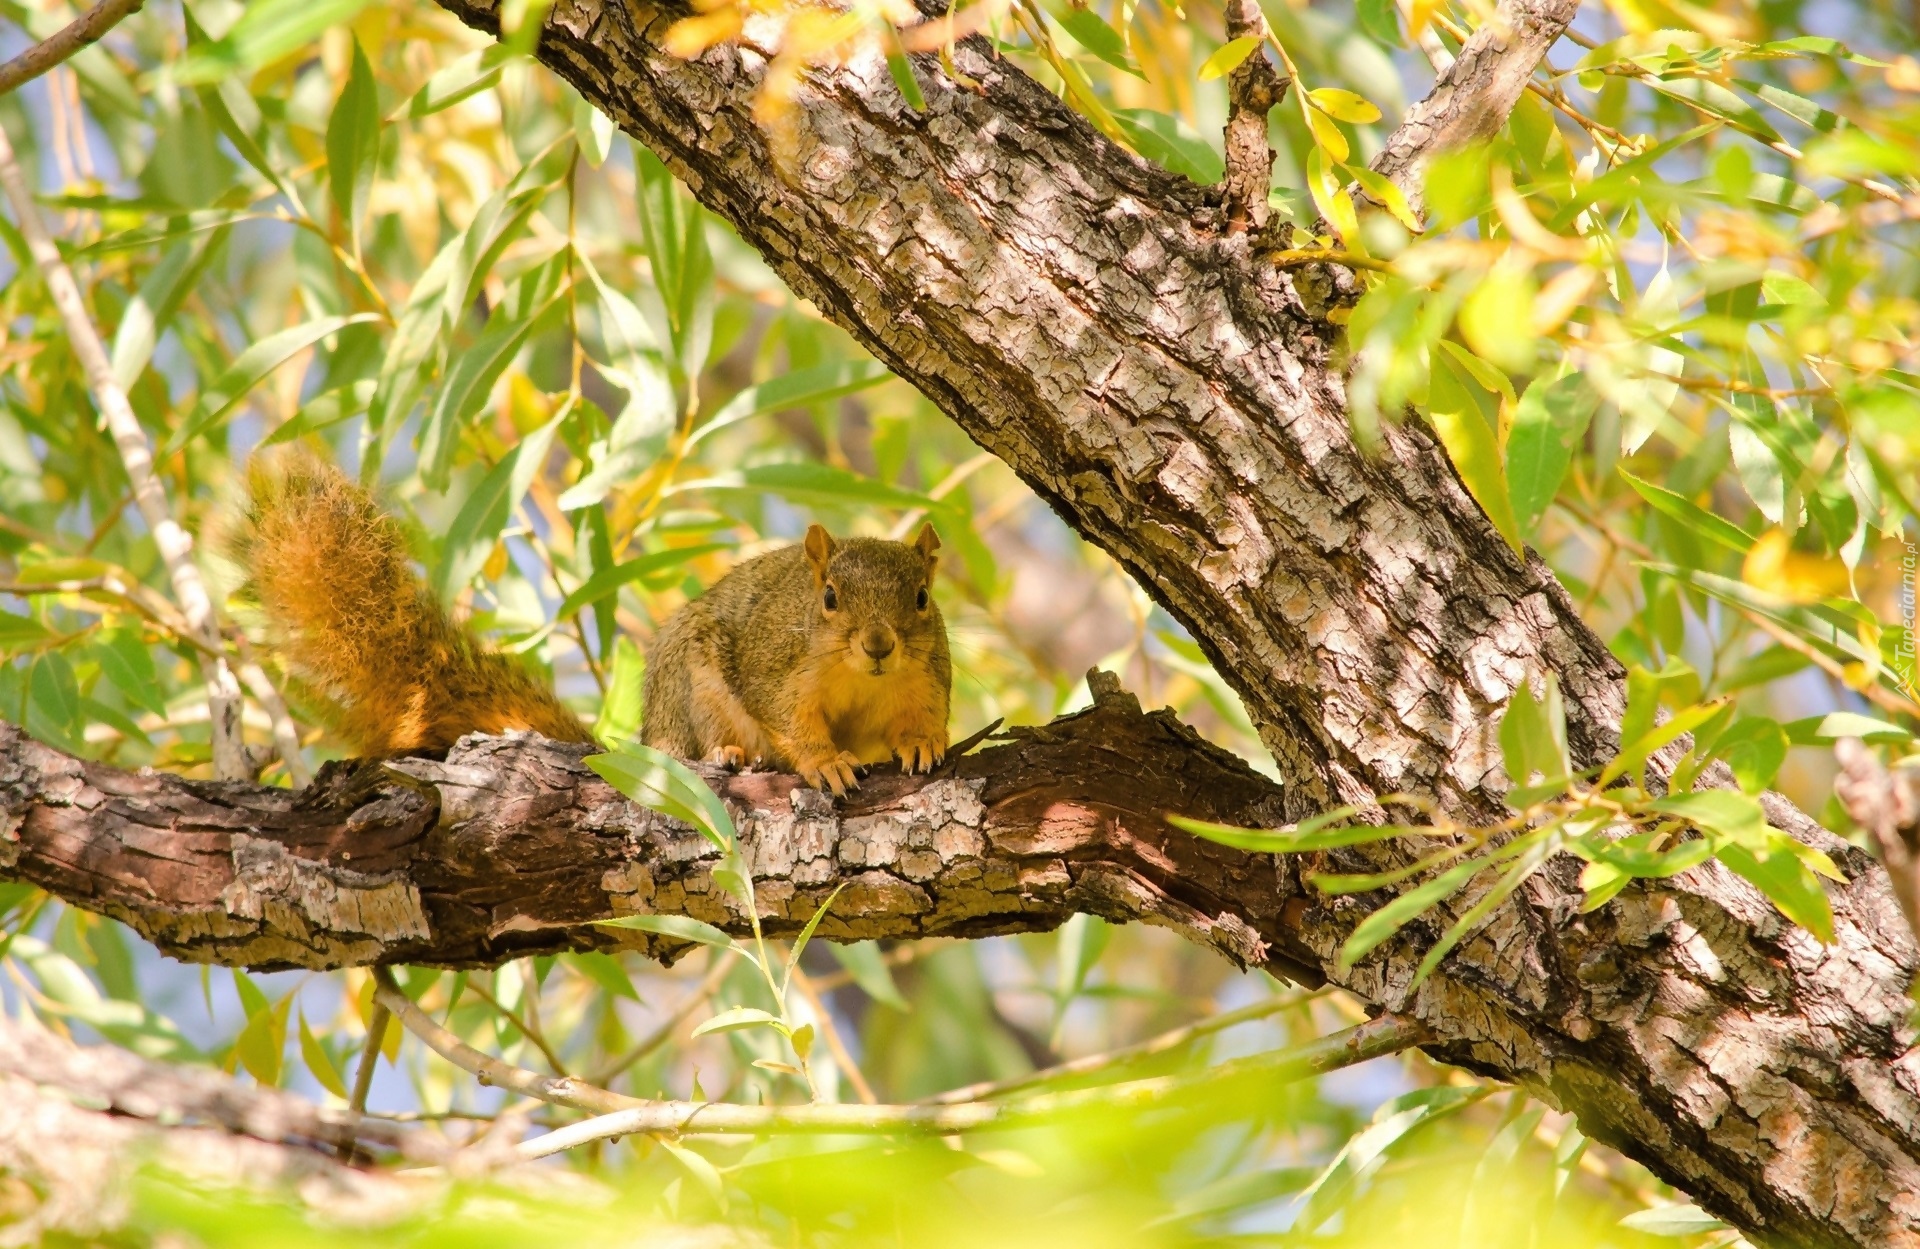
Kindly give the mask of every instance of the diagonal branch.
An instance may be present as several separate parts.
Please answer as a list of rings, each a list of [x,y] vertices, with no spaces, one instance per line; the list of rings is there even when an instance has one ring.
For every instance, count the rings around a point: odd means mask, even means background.
[[[22,235],[61,316],[72,349],[82,365],[88,385],[118,451],[138,509],[162,557],[206,679],[215,774],[227,780],[251,776],[241,732],[242,701],[238,683],[226,659],[211,598],[192,555],[193,539],[175,518],[162,483],[154,471],[152,447],[112,369],[106,349],[88,313],[75,277],[48,232],[6,134],[0,129],[0,185],[12,206]],[[289,769],[300,767],[296,756]]]
[[[1456,59],[1444,64],[1429,95],[1412,107],[1371,164],[1373,169],[1394,181],[1417,208],[1422,198],[1421,171],[1432,156],[1489,139],[1501,130],[1539,64],[1572,22],[1579,0],[1501,0],[1491,18],[1467,39]]]
[[[145,0],[101,0],[92,9],[50,37],[32,46],[0,66],[0,95],[4,95],[49,71],[97,41],[121,21],[142,8]]]

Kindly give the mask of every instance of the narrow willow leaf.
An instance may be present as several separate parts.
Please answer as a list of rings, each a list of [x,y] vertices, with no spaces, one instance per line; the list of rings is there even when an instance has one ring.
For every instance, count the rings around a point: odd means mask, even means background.
[[[1259,37],[1247,36],[1228,41],[1206,58],[1198,70],[1198,77],[1202,82],[1223,78],[1239,67],[1262,42]]]
[[[1515,787],[1564,785],[1572,773],[1567,741],[1564,709],[1556,674],[1546,673],[1542,698],[1534,696],[1531,678],[1524,680],[1509,702],[1501,718],[1498,735],[1507,776]],[[1539,783],[1532,780],[1535,773],[1541,777]]]
[[[1581,375],[1571,374],[1557,378],[1542,376],[1531,382],[1517,403],[1508,437],[1506,462],[1509,492],[1517,526],[1525,537],[1532,538],[1556,495],[1599,401],[1599,396]]]
[[[341,1072],[330,1053],[315,1038],[308,1025],[302,1009],[298,1019],[298,1034],[303,1059],[310,1073],[331,1094],[344,1100],[349,1094]]]
[[[641,722],[644,661],[640,650],[630,637],[623,634],[614,642],[613,659],[608,672],[607,687],[594,728],[595,737],[604,747],[612,749],[630,741],[638,731]]]
[[[1122,36],[1098,14],[1091,9],[1069,7],[1057,17],[1060,23],[1081,46],[1109,65],[1144,80],[1146,76],[1128,54]]]
[[[1365,191],[1369,197],[1386,209],[1397,221],[1411,233],[1418,234],[1424,230],[1423,224],[1413,210],[1405,194],[1398,185],[1386,177],[1362,165],[1348,164],[1343,168]]]
[[[757,1008],[743,1007],[734,1007],[720,1013],[696,1026],[690,1034],[695,1038],[715,1033],[727,1032],[756,1027],[771,1027],[785,1035],[788,1031],[786,1024],[779,1017]]]
[[[727,949],[735,948],[735,943],[731,937],[715,926],[687,916],[644,914],[591,921],[598,926],[639,930],[690,942]]]
[[[789,982],[806,946],[833,903],[846,886],[842,882],[821,904],[795,939],[786,960],[785,980]]]
[[[349,76],[330,117],[326,133],[327,170],[332,199],[349,236],[355,255],[361,251],[361,227],[379,155],[381,120],[377,88],[371,68],[357,38],[353,39]]]
[[[1464,913],[1428,951],[1419,965],[1412,983],[1417,986],[1438,967],[1441,961],[1469,935],[1559,848],[1553,826],[1549,825],[1527,834],[1529,845],[1501,876],[1488,893]]]
[[[357,314],[349,316],[323,317],[277,332],[250,345],[217,377],[203,388],[193,411],[167,444],[163,456],[179,450],[223,423],[254,388],[295,355],[347,326],[378,320],[374,314]]]
[[[1618,756],[1606,765],[1596,783],[1603,788],[1622,776],[1637,777],[1640,770],[1653,753],[1684,734],[1691,732],[1723,710],[1723,704],[1714,703],[1686,708],[1670,717],[1666,722],[1646,731],[1624,746]]]
[[[862,391],[889,379],[892,375],[883,365],[871,360],[849,360],[797,370],[742,389],[731,398],[694,432],[687,443],[690,449],[716,432],[753,417],[790,408],[800,408]]]
[[[1174,116],[1152,109],[1113,109],[1110,118],[1121,132],[1127,145],[1147,159],[1200,185],[1212,185],[1220,181],[1224,173],[1224,159],[1214,147]]]
[[[1755,540],[1752,535],[1679,494],[1638,478],[1624,468],[1617,471],[1648,503],[1695,534],[1743,554],[1751,549]]]
[[[1317,108],[1336,120],[1356,124],[1368,124],[1380,120],[1381,114],[1379,108],[1355,92],[1339,88],[1323,87],[1310,90],[1306,96]]]
[[[411,98],[406,109],[406,116],[417,119],[443,110],[495,85],[500,77],[502,67],[514,54],[506,44],[494,43],[482,50],[460,58],[434,73]]]
[[[542,469],[556,432],[571,412],[565,404],[553,418],[518,442],[487,474],[467,498],[448,532],[434,584],[443,600],[451,600],[482,568],[516,507]]]
[[[845,945],[837,944],[828,946],[832,955],[853,978],[855,983],[873,1000],[903,1012],[910,1010],[909,1003],[900,992],[877,942],[865,941]]]
[[[1516,554],[1525,553],[1510,499],[1509,491],[1495,436],[1470,395],[1450,355],[1435,351],[1429,389],[1429,417],[1463,483]]]
[[[1170,815],[1167,821],[1184,830],[1218,843],[1258,853],[1289,853],[1327,849],[1373,842],[1400,836],[1417,834],[1423,830],[1406,826],[1357,824],[1328,828],[1323,825],[1333,821],[1319,816],[1321,823],[1307,821],[1296,827],[1271,830],[1248,829]],[[1354,813],[1354,808],[1340,808],[1332,819],[1349,819]]]
[[[1435,878],[1395,898],[1366,917],[1343,945],[1339,954],[1338,965],[1343,972],[1350,969],[1369,952],[1398,932],[1404,925],[1456,892],[1476,875],[1490,865],[1492,860],[1482,857],[1459,863]]]
[[[1754,885],[1790,920],[1811,932],[1825,945],[1834,942],[1833,922],[1829,901],[1815,874],[1803,860],[1788,847],[1773,844],[1757,851],[1739,844],[1720,847],[1717,856],[1728,868]],[[1775,838],[1785,839],[1785,835],[1776,833]]]
[[[716,847],[727,853],[733,852],[738,837],[734,822],[721,798],[683,762],[656,748],[633,742],[619,750],[588,757],[583,761],[624,795],[647,806],[653,806],[699,829]]]

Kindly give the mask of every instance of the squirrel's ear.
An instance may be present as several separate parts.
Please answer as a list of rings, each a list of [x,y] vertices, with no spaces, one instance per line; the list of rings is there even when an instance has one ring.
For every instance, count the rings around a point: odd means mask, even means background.
[[[809,527],[804,540],[804,549],[817,580],[824,579],[828,565],[835,550],[835,541],[822,525],[815,523]]]
[[[914,543],[914,547],[930,565],[936,560],[934,554],[942,546],[932,524],[924,524]]]

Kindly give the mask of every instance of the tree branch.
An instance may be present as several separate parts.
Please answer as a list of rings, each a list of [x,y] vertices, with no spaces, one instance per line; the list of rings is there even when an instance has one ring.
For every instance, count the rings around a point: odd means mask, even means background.
[[[1268,113],[1283,97],[1290,83],[1270,63],[1265,45],[1270,30],[1257,0],[1225,0],[1225,32],[1229,41],[1246,38],[1260,41],[1227,78],[1229,113],[1224,135],[1224,167],[1223,190],[1228,232],[1261,231],[1270,217],[1268,197],[1275,154],[1268,145]]]
[[[144,0],[102,0],[90,10],[52,36],[30,47],[17,56],[0,65],[0,95],[4,95],[49,71],[97,41],[121,21],[143,7]]]
[[[1372,168],[1397,183],[1417,210],[1423,198],[1422,169],[1432,156],[1489,139],[1500,131],[1543,57],[1569,26],[1578,8],[1578,0],[1500,0],[1493,16],[1467,39],[1456,58],[1447,63],[1436,39],[1426,54],[1442,67],[1430,94],[1411,108],[1372,163]]]
[[[152,447],[114,373],[104,345],[88,313],[77,282],[48,232],[4,130],[0,130],[0,185],[13,206],[19,229],[60,313],[71,346],[82,365],[88,384],[118,451],[142,517],[164,561],[191,638],[201,651],[200,666],[206,679],[215,775],[238,780],[252,775],[241,733],[242,704],[239,685],[226,659],[211,599],[192,555],[193,539],[174,517],[163,486],[153,471]]]

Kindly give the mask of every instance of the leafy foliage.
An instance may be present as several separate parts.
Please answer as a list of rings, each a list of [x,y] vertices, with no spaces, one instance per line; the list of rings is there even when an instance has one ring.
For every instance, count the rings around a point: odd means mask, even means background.
[[[1801,6],[1593,5],[1494,143],[1435,164],[1414,203],[1365,164],[1477,11],[1424,1],[1268,5],[1269,41],[1226,40],[1215,8],[1022,2],[957,6],[949,23],[891,6],[702,5],[671,36],[691,53],[760,22],[777,27],[763,118],[774,134],[808,64],[878,48],[909,106],[952,38],[977,29],[1124,147],[1200,183],[1219,179],[1225,78],[1250,56],[1272,57],[1294,85],[1272,116],[1273,210],[1310,244],[1372,261],[1347,321],[1355,418],[1363,436],[1417,411],[1506,539],[1546,557],[1635,672],[1623,752],[1602,774],[1573,775],[1553,690],[1522,689],[1498,733],[1518,814],[1501,829],[1456,830],[1411,872],[1423,882],[1355,930],[1349,960],[1434,918],[1430,969],[1553,853],[1578,854],[1589,901],[1715,856],[1820,935],[1824,859],[1766,829],[1752,794],[1776,781],[1818,806],[1825,745],[1844,735],[1908,750],[1915,680],[1896,596],[1917,444],[1911,183],[1917,173],[1914,37],[1892,8],[1844,7],[1851,45],[1805,35]],[[661,619],[729,566],[821,519],[841,530],[903,534],[928,517],[954,552],[940,587],[960,670],[955,726],[1043,720],[1083,698],[1077,675],[1096,662],[1246,756],[1265,758],[1238,700],[1194,644],[1110,564],[1055,524],[1016,480],[799,300],[663,169],[527,56],[543,3],[508,3],[506,41],[488,44],[425,3],[200,0],[150,8],[0,109],[85,292],[182,522],[206,539],[253,447],[302,441],[354,468],[406,519],[423,571],[497,646],[550,673],[603,741],[602,774],[736,851],[724,808],[677,764],[635,748],[645,643]],[[965,1144],[779,1139],[735,1146],[646,1140],[570,1157],[604,1205],[453,1185],[355,1241],[547,1240],[719,1222],[771,1239],[1216,1244],[1293,1233],[1316,1243],[1542,1238],[1599,1245],[1717,1234],[1713,1224],[1557,1117],[1413,1058],[1341,1083],[1221,1091],[1148,1118],[1115,1111]],[[405,970],[402,988],[473,1046],[634,1092],[772,1103],[859,1090],[901,1101],[1095,1052],[1273,992],[1160,935],[1080,920],[1053,937],[905,948],[739,943],[683,917],[634,915],[617,923],[699,946],[680,974],[601,954],[517,961],[487,974]],[[0,352],[0,715],[90,758],[204,773],[210,753],[198,660],[54,310],[11,223],[0,222],[9,257]],[[7,1003],[83,1037],[345,1101],[373,1012],[366,974],[199,977],[159,961],[115,923],[0,885]],[[150,1174],[136,1183],[130,1238],[235,1243],[327,1237],[290,1196],[241,1197]],[[1388,836],[1433,837],[1434,825],[1374,828],[1339,810],[1279,833],[1196,829],[1247,848],[1329,853],[1328,889],[1363,893],[1389,882],[1370,856]],[[390,1029],[374,1097],[457,1131],[501,1102]],[[1106,1073],[1145,1075],[1316,1035],[1349,1019],[1329,994]],[[73,15],[60,0],[5,0],[0,13],[39,39]],[[287,688],[310,761],[330,753]],[[1664,789],[1644,769],[1661,746],[1680,754]],[[251,702],[248,741],[270,741],[265,707]],[[1717,761],[1739,788],[1693,787]]]

